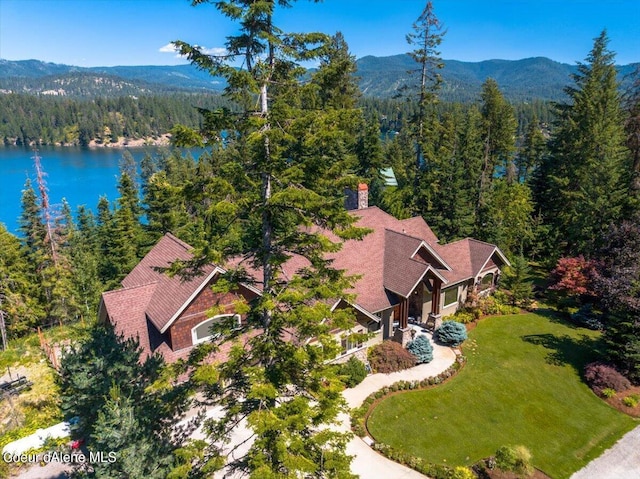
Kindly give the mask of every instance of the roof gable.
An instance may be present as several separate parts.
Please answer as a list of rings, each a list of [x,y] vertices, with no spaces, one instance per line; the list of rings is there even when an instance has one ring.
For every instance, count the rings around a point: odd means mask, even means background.
[[[147,354],[151,354],[152,352],[145,310],[154,294],[158,284],[157,282],[106,292],[102,294],[101,303],[101,308],[104,307],[117,334],[122,335],[127,338],[132,337],[138,339],[141,349]]]
[[[177,275],[170,276],[162,271],[178,260],[188,260],[192,258],[191,247],[168,232],[158,242],[133,269],[122,282],[125,288],[152,282],[157,284],[152,297],[147,306],[146,313],[149,319],[160,332],[164,332],[187,305],[209,281],[218,269],[212,264],[205,265],[199,275],[185,279]]]

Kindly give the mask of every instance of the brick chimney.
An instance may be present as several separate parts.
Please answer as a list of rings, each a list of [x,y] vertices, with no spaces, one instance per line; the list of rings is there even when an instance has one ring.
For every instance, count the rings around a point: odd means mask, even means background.
[[[350,189],[345,190],[346,197],[345,204],[346,209],[349,210],[363,209],[368,208],[368,185],[364,183],[358,184],[357,193]]]

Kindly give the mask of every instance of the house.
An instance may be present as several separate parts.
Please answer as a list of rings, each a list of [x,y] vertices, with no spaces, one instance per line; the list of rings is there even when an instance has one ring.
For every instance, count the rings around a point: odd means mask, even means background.
[[[346,241],[340,251],[331,255],[334,267],[359,277],[352,290],[355,300],[351,303],[338,299],[333,308],[353,308],[357,323],[350,332],[334,330],[335,338],[343,347],[338,361],[365,350],[368,346],[387,339],[393,339],[404,344],[411,338],[409,323],[413,322],[437,327],[443,317],[453,314],[465,302],[470,291],[475,289],[482,294],[495,289],[502,267],[510,263],[497,246],[469,238],[442,245],[422,217],[399,220],[376,207],[368,207],[368,186],[360,184],[357,191],[347,195],[347,206],[358,219],[355,225],[372,229],[371,233],[360,240]],[[159,352],[170,362],[187,355],[193,345],[211,338],[209,326],[222,316],[234,316],[233,303],[240,298],[249,301],[261,293],[251,285],[239,285],[236,291],[224,295],[213,292],[210,287],[225,270],[220,266],[208,265],[200,276],[183,281],[177,276],[170,277],[159,271],[173,262],[190,258],[190,246],[168,233],[152,249],[122,282],[123,288],[104,293],[100,305],[100,318],[111,322],[119,333],[138,338],[145,353]],[[283,266],[284,277],[289,277],[306,264],[302,258],[294,257]],[[215,305],[222,312],[213,318],[206,313]],[[244,320],[241,314],[234,317],[240,326]],[[350,333],[367,333],[368,340],[361,340],[366,335]]]
[[[205,265],[200,275],[184,280],[178,275],[170,276],[160,271],[178,260],[190,260],[192,247],[170,234],[166,234],[147,254],[122,281],[123,288],[102,293],[99,309],[98,320],[111,322],[118,334],[138,339],[144,355],[160,353],[168,363],[187,357],[193,346],[211,338],[210,325],[222,317],[232,317],[240,326],[246,318],[234,312],[234,303],[239,299],[250,301],[261,292],[248,285],[239,285],[236,290],[225,294],[213,292],[211,288],[225,270],[215,265]],[[208,312],[215,305],[220,313],[210,318]],[[219,353],[224,356],[226,350]]]

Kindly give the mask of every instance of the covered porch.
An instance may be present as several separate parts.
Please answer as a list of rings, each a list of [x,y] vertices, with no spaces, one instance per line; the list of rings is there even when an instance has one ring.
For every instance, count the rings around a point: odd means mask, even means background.
[[[442,316],[442,302],[443,280],[435,275],[430,275],[419,282],[407,297],[397,296],[398,303],[393,307],[389,327],[385,329],[385,339],[392,339],[404,345],[412,338],[412,325],[432,331],[440,325]]]

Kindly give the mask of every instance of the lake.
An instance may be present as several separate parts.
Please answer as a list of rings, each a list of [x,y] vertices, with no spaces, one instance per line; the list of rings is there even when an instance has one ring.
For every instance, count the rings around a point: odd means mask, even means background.
[[[119,172],[118,165],[125,149],[106,148],[40,147],[39,152],[42,166],[47,175],[46,180],[49,191],[50,205],[59,206],[65,197],[75,213],[77,206],[84,205],[95,213],[100,196],[106,196],[110,202],[118,198],[117,179]],[[21,197],[26,179],[30,178],[35,186],[35,171],[32,150],[18,147],[0,147],[0,222],[4,223],[9,231],[17,234],[19,217],[21,213]],[[127,149],[139,163],[147,151],[152,154],[158,153],[159,147]]]

